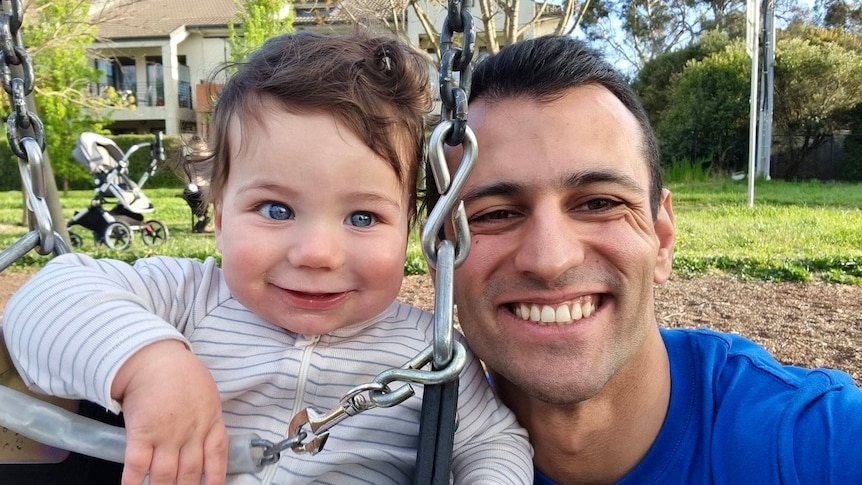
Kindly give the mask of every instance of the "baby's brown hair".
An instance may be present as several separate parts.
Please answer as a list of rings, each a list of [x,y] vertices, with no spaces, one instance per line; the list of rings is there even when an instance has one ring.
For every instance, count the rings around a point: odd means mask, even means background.
[[[425,124],[431,109],[430,75],[432,71],[430,59],[393,37],[357,31],[349,34],[327,35],[305,32],[281,35],[268,40],[243,63],[235,65],[238,69],[227,81],[216,102],[213,115],[212,158],[211,201],[219,202],[230,172],[231,153],[238,150],[230,145],[231,120],[238,116],[242,130],[264,129],[261,113],[267,110],[282,110],[294,113],[327,113],[348,128],[378,155],[389,163],[409,194],[409,217],[414,222],[416,215],[416,186],[419,167],[423,157]]]

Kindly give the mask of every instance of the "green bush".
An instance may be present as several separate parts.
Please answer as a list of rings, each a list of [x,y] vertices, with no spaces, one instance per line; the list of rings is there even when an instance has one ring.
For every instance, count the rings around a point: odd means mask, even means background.
[[[165,149],[166,163],[160,163],[154,176],[146,182],[146,186],[152,188],[162,188],[181,187],[183,183],[168,167],[170,161],[178,155],[181,144],[180,138],[176,136],[163,136]],[[4,191],[15,190],[21,190],[22,186],[18,165],[18,158],[12,152],[7,143],[0,143],[0,190]],[[134,152],[130,161],[129,172],[133,180],[137,181],[146,169],[149,163],[149,149],[145,147]],[[154,135],[105,135],[116,143],[124,153],[136,143],[153,142],[155,139]],[[80,172],[75,178],[68,180],[68,188],[74,190],[85,190],[92,189],[92,177],[84,167],[80,165]],[[66,186],[63,180],[57,180],[57,186],[61,189]],[[70,152],[75,148],[73,143],[69,148]]]

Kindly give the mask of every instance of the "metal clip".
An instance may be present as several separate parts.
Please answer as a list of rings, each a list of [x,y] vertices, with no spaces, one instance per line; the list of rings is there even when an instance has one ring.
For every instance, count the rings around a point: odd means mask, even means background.
[[[328,438],[330,429],[345,419],[378,406],[370,399],[365,397],[363,393],[378,392],[388,392],[388,387],[383,383],[371,382],[356,387],[352,389],[340,399],[339,406],[326,413],[312,407],[308,407],[292,418],[289,427],[295,437],[308,434],[303,431],[303,427],[307,425],[315,435],[310,441],[303,443],[304,436],[291,446],[292,451],[298,454],[307,453],[314,455],[322,450]]]

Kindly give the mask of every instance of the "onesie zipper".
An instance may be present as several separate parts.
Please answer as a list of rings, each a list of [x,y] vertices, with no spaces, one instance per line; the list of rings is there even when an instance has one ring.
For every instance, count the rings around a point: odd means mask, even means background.
[[[304,397],[309,366],[313,351],[320,339],[320,335],[297,335],[297,340],[295,345],[304,347],[297,380],[297,388],[294,400],[294,408],[292,411],[291,417],[295,416],[301,409],[304,409]],[[277,462],[264,469],[261,480],[261,485],[271,485],[279,467]],[[285,434],[285,438],[291,436],[293,430],[288,429]],[[286,450],[285,452],[293,452]]]

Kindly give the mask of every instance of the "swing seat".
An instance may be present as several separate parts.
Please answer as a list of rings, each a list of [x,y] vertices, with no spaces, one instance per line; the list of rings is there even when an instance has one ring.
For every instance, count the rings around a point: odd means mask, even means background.
[[[83,485],[119,483],[123,465],[83,455],[43,444],[4,427],[0,427],[0,484],[56,485]],[[88,402],[51,397],[29,391],[12,363],[2,337],[2,323],[0,323],[0,385],[47,403],[58,406],[70,412],[116,425],[122,425],[121,417],[111,415],[99,406]],[[5,414],[17,410],[2,409]]]
[[[6,428],[0,428],[0,465],[17,464],[58,463],[66,459],[69,455],[69,451],[56,448],[34,441]],[[78,412],[80,402],[75,400],[68,400],[34,393],[29,391],[15,368],[8,354],[4,341],[0,338],[0,384],[38,399],[61,407],[72,412]],[[2,336],[2,326],[0,326],[0,336]],[[8,413],[11,410],[3,410]]]

